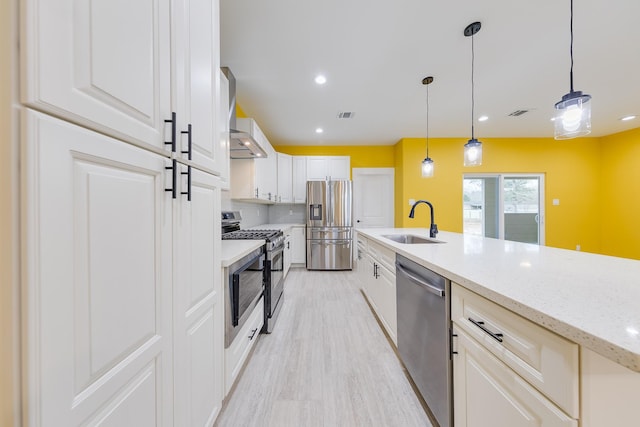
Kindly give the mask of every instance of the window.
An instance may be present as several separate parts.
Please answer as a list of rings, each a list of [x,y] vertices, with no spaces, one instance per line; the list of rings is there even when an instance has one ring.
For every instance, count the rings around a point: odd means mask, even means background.
[[[481,175],[465,175],[463,181],[463,233],[468,234],[544,245],[544,174],[483,174]]]

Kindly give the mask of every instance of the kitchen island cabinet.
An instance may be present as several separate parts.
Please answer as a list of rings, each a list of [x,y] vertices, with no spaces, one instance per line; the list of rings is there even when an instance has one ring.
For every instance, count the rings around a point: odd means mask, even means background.
[[[540,375],[504,350],[492,351],[485,344],[493,338],[479,338],[461,325],[461,317],[453,318],[453,326],[459,336],[454,338],[454,350],[458,350],[460,359],[454,363],[455,392],[454,406],[457,415],[459,410],[474,410],[469,405],[482,404],[483,397],[475,396],[479,393],[498,393],[495,380],[509,381],[512,386],[499,392],[506,407],[516,408],[518,399],[530,405],[538,405],[537,416],[554,421],[551,425],[577,425],[593,427],[610,423],[617,425],[634,425],[637,421],[637,405],[632,397],[640,392],[640,341],[636,338],[640,327],[640,314],[637,309],[640,291],[637,279],[640,275],[640,262],[631,260],[446,232],[438,233],[439,244],[401,244],[384,237],[393,234],[410,234],[428,238],[428,229],[362,229],[357,233],[426,267],[456,283],[462,290],[475,294],[504,311],[550,334],[538,351],[530,347],[532,361],[539,364],[550,353],[543,348],[558,337],[582,356],[578,359],[574,350],[569,350],[569,360],[560,358],[548,364],[550,381],[544,385],[540,383],[546,374]],[[494,414],[488,411],[474,411],[476,425],[495,425]],[[474,388],[474,402],[465,401],[464,383]],[[553,378],[569,366],[573,367],[568,376]],[[532,339],[533,335],[524,334],[527,339]],[[519,425],[515,414],[512,421]],[[547,410],[549,417],[541,415]],[[576,359],[581,366],[576,369]]]

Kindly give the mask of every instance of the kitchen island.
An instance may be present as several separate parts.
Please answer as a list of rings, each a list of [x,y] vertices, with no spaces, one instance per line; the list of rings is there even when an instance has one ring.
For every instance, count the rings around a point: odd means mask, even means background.
[[[580,415],[568,413],[580,420],[582,426],[613,425],[626,425],[638,416],[638,410],[629,394],[637,396],[640,392],[640,261],[632,260],[447,232],[440,232],[436,239],[444,243],[410,244],[399,243],[383,236],[411,234],[429,239],[428,229],[358,229],[360,235],[449,279],[460,288],[469,291],[557,335],[578,346],[580,368],[575,377],[580,389]]]

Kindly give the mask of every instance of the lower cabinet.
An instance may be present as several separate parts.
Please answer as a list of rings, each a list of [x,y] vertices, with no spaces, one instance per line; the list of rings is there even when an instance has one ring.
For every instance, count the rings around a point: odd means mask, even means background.
[[[456,427],[477,426],[506,426],[513,427],[546,426],[577,426],[580,415],[579,370],[578,345],[567,340],[457,284],[452,282],[451,301],[451,314],[453,325],[453,365],[454,417]]]
[[[293,226],[291,229],[291,260],[292,264],[301,265],[306,265],[306,230],[305,226]]]
[[[222,405],[222,374],[224,347],[220,266],[219,219],[220,191],[215,176],[192,170],[191,202],[181,192],[189,192],[186,166],[178,164],[176,199],[172,198],[170,160],[157,154],[52,117],[24,109],[22,171],[26,185],[22,193],[24,210],[23,341],[24,396],[29,396],[24,415],[24,425],[46,427],[91,425],[146,426],[211,426]]]
[[[292,263],[292,244],[291,229],[286,229],[288,230],[284,231],[285,237],[283,256],[283,268],[284,272],[283,276],[286,278],[287,275]]]
[[[371,241],[366,242],[366,238],[358,237],[358,273],[364,293],[386,331],[395,345],[397,345],[397,313],[396,282],[395,269],[390,269],[389,259],[395,259],[395,253]]]
[[[493,427],[498,426],[521,427],[539,426],[550,427],[578,427],[578,422],[566,414],[478,343],[458,327],[454,326],[453,331],[457,335],[453,365],[454,418],[456,427]]]
[[[236,380],[250,352],[258,338],[264,322],[264,301],[262,297],[241,330],[227,349],[225,349],[225,395],[228,394]]]

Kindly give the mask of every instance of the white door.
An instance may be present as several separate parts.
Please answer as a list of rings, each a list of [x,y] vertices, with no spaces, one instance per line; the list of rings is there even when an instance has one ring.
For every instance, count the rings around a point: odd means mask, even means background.
[[[218,116],[220,107],[219,42],[219,2],[208,0],[180,0],[174,11],[173,19],[176,37],[175,43],[177,47],[174,55],[178,101],[176,110],[178,114],[179,146],[178,150],[182,159],[189,160],[189,137],[192,142],[191,159],[199,168],[219,175],[224,169],[226,160],[224,142],[220,140]],[[191,128],[189,135],[189,124]]]
[[[23,246],[26,250],[23,285],[26,389],[24,395],[29,396],[24,425],[46,427],[93,425],[126,426],[169,426],[173,424],[171,288],[171,194],[165,191],[166,159],[150,152],[60,120],[24,109],[25,148],[23,162],[25,217]]]
[[[23,50],[25,82],[22,98],[27,105],[55,114],[82,125],[154,150],[165,150],[165,119],[171,119],[170,100],[170,0],[131,1],[127,0],[92,1],[86,0],[28,0],[23,2],[25,15],[22,22],[28,23],[20,46]]]
[[[191,168],[191,202],[187,200],[188,184],[186,175],[182,175],[179,194],[174,206],[174,237],[175,243],[174,260],[174,343],[175,425],[189,427],[211,426],[220,411],[223,397],[223,362],[224,340],[222,292],[220,256],[220,192],[218,181],[213,175]],[[188,172],[187,166],[178,164],[180,172]]]
[[[454,348],[457,352],[453,357],[454,422],[456,427],[493,427],[498,426],[521,427],[577,427],[578,421],[571,418],[478,343],[457,327],[454,327]]]
[[[353,208],[355,224],[355,228],[386,227],[394,227],[394,168],[353,168]]]

